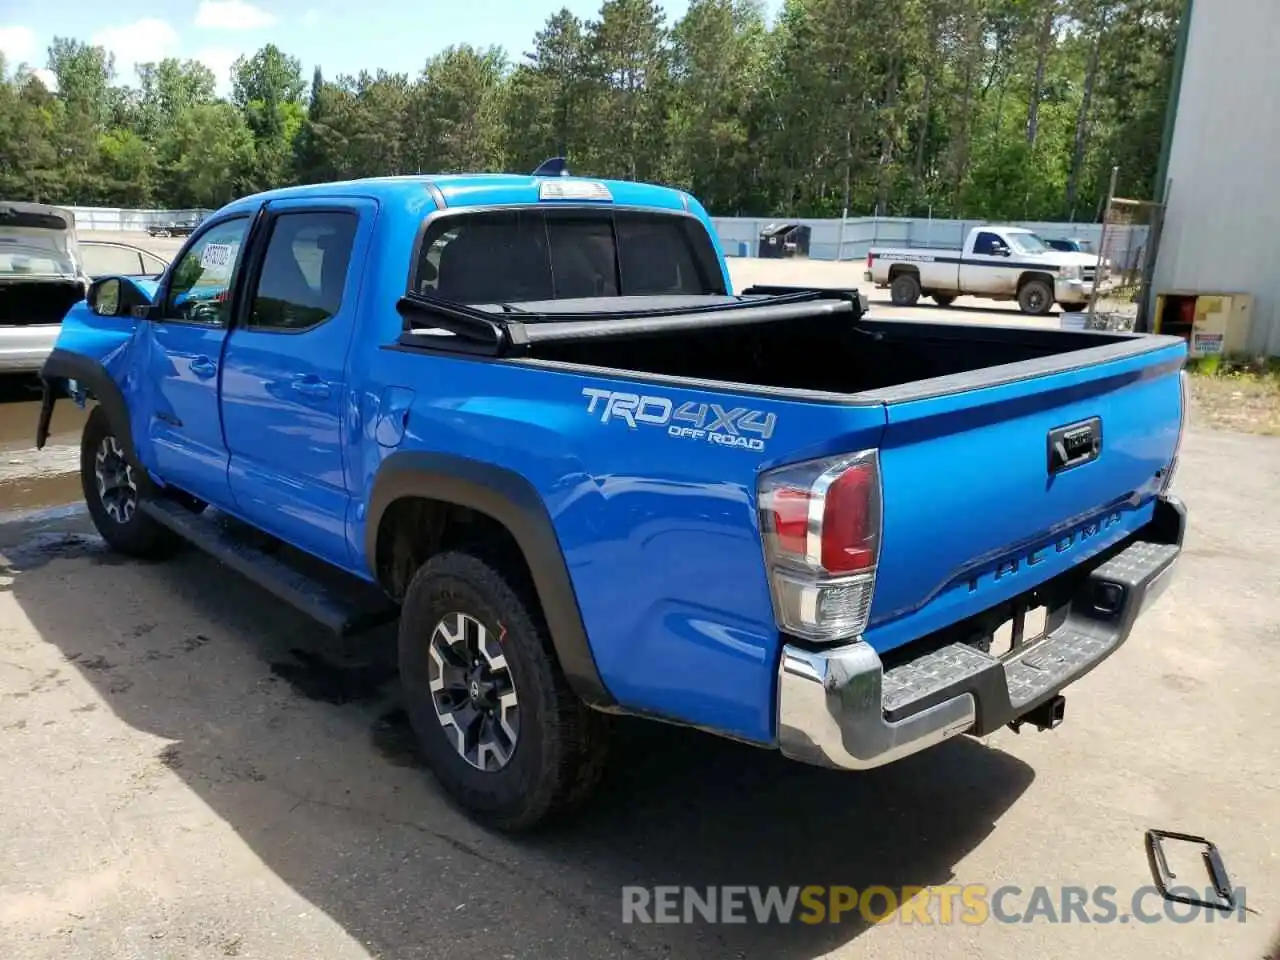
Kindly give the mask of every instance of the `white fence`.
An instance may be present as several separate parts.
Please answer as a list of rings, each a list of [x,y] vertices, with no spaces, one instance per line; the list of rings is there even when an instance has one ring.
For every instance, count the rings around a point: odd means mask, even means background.
[[[205,209],[170,210],[157,210],[72,206],[66,206],[75,215],[77,231],[120,231],[145,232],[152,224],[164,224],[194,216],[202,218],[212,211]]]
[[[960,247],[970,228],[991,222],[983,220],[940,220],[920,218],[883,218],[866,217],[844,219],[801,219],[793,221],[811,226],[810,257],[823,260],[864,260],[871,246],[895,245],[909,247]],[[152,210],[72,206],[78,229],[84,231],[122,231],[145,232],[148,226],[208,214],[209,210]],[[713,221],[726,254],[730,256],[756,256],[761,229],[782,220],[714,217]],[[1102,225],[1092,223],[1026,222],[1011,225],[1026,227],[1049,239],[1082,238],[1098,244]],[[1146,228],[1131,229],[1118,248],[1107,251],[1118,269],[1139,259],[1146,240]]]
[[[941,220],[918,218],[791,219],[717,218],[712,219],[727,256],[756,256],[761,231],[771,224],[789,222],[804,224],[811,228],[810,258],[826,260],[864,260],[871,246],[930,247],[959,248],[970,229],[992,222],[987,220]],[[1006,223],[1002,225],[1028,228],[1046,239],[1086,239],[1097,245],[1101,237],[1102,224],[1096,223],[1032,222]],[[1116,237],[1110,237],[1108,254],[1117,268],[1128,268],[1130,261],[1138,262],[1146,242],[1146,227],[1130,230],[1118,246],[1111,246]]]

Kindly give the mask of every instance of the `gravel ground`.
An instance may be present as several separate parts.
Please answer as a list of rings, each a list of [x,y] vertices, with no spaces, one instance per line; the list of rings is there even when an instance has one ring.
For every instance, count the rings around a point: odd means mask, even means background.
[[[1111,661],[1070,689],[1065,726],[1050,734],[1000,732],[984,742],[964,739],[867,775],[842,775],[789,763],[773,754],[656,724],[626,723],[604,787],[577,821],[536,839],[515,841],[481,831],[452,809],[414,758],[398,708],[387,635],[345,651],[254,586],[193,551],[158,566],[125,561],[106,552],[80,514],[0,524],[0,804],[6,828],[0,847],[0,938],[14,958],[715,957],[1077,956],[1104,950],[1112,957],[1259,958],[1278,920],[1275,890],[1280,882],[1280,747],[1273,736],[1280,628],[1271,600],[1280,559],[1280,514],[1274,505],[1280,442],[1219,433],[1192,433],[1177,486],[1192,510],[1193,526],[1178,579]],[[1111,885],[1121,905],[1150,879],[1141,840],[1148,826],[1205,834],[1218,843],[1234,880],[1248,891],[1246,920],[1115,925],[1030,923],[738,926],[622,925],[620,888],[627,884],[1018,885],[1009,904],[1021,912],[1033,887]]]
[[[1176,581],[1111,661],[1068,690],[1067,723],[1052,733],[1002,731],[983,741],[961,739],[879,771],[854,776],[813,769],[703,734],[635,721],[623,723],[605,784],[579,818],[545,835],[517,841],[482,831],[450,807],[415,757],[399,707],[388,633],[345,648],[253,585],[192,550],[165,564],[142,564],[110,555],[76,507],[30,513],[19,508],[73,499],[76,419],[55,423],[53,445],[38,455],[22,447],[23,404],[9,401],[20,416],[0,420],[0,659],[0,955],[6,959],[127,958],[662,958],[972,957],[1261,958],[1280,923],[1280,743],[1274,738],[1280,621],[1271,603],[1280,562],[1280,441],[1196,428],[1189,433],[1176,486],[1191,510],[1191,532]],[[1246,890],[1248,912],[1238,919],[1112,923],[943,923],[847,921],[817,925],[628,925],[621,922],[621,886],[666,884],[1017,885],[1005,910],[1026,911],[1033,888],[1109,885],[1122,914],[1150,878],[1141,838],[1150,826],[1206,835],[1218,843],[1233,880]]]

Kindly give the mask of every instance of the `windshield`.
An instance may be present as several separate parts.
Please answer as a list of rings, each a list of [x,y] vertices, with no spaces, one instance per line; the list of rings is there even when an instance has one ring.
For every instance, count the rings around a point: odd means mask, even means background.
[[[1028,232],[1009,232],[1008,237],[1013,246],[1017,248],[1021,253],[1030,254],[1046,253],[1050,248],[1038,235]]]

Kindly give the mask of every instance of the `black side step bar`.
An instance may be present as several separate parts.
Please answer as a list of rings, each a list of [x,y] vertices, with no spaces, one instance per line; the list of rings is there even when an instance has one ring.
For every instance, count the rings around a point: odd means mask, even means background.
[[[262,551],[215,520],[192,513],[180,504],[165,500],[144,500],[139,507],[151,517],[224,564],[252,580],[276,596],[310,616],[336,634],[345,637],[391,622],[398,616],[398,608],[375,587],[358,584],[358,598],[349,599],[305,572]]]

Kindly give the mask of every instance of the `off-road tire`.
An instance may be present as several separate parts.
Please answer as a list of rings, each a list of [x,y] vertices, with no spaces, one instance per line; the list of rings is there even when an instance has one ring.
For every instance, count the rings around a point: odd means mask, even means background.
[[[1036,316],[1047,315],[1052,309],[1054,302],[1054,292],[1052,287],[1046,280],[1034,278],[1025,282],[1018,291],[1018,301],[1021,311],[1025,314]]]
[[[104,503],[98,475],[105,463],[99,459],[100,455],[113,460],[123,452],[123,445],[113,432],[109,419],[101,406],[95,406],[90,413],[82,434],[80,466],[83,493],[90,516],[98,532],[114,551],[141,559],[156,560],[168,558],[181,544],[181,538],[140,509],[143,498],[151,493],[151,485],[140,469],[128,464],[119,467],[132,485],[132,505],[116,503],[113,508]]]
[[[530,587],[504,575],[499,568],[470,553],[454,551],[434,556],[416,572],[404,596],[399,627],[399,666],[406,711],[425,760],[448,796],[472,817],[485,825],[511,832],[529,830],[573,808],[589,796],[603,772],[607,749],[607,717],[586,706],[571,690],[556,659],[545,622]],[[444,727],[430,688],[430,648],[437,626],[459,613],[481,623],[490,637],[497,637],[518,699],[519,734],[504,766],[493,770],[480,769],[465,759]]]
[[[900,273],[892,281],[890,287],[891,300],[894,305],[908,307],[916,305],[921,295],[921,289],[918,277],[912,273]]]

